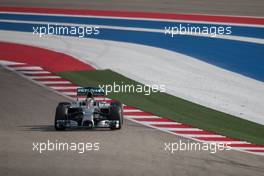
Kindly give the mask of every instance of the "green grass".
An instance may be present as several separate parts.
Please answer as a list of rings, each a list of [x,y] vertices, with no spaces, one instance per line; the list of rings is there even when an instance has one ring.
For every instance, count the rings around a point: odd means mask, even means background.
[[[150,112],[156,115],[177,121],[178,122],[185,123],[193,126],[199,128],[206,130],[213,131],[223,135],[248,141],[253,143],[258,144],[264,145],[264,126],[259,124],[248,121],[237,117],[202,106],[185,100],[180,98],[175,97],[165,93],[157,92],[159,93],[152,93],[151,95],[147,96],[142,93],[110,93],[108,97],[120,100],[123,103],[131,106],[135,106],[143,110],[143,111]],[[123,76],[110,70],[97,70],[93,71],[71,72],[63,72],[57,73],[62,77],[71,81],[81,86],[94,86],[98,87],[98,85],[113,84],[114,81],[118,84],[123,84],[136,85],[140,83],[134,81]]]

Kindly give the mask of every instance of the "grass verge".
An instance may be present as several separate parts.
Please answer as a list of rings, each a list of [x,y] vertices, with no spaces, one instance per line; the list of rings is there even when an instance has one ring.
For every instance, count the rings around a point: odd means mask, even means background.
[[[189,124],[195,127],[214,132],[230,137],[236,138],[257,144],[264,145],[264,126],[259,124],[248,121],[231,115],[208,108],[165,93],[158,92],[147,96],[142,93],[110,93],[108,97],[120,100],[122,102],[128,105],[137,107],[144,111],[149,112],[162,117],[174,120],[178,122]],[[81,86],[95,86],[109,84],[113,85],[113,81],[117,84],[122,84],[137,85],[139,83],[110,70],[97,70],[93,71],[69,72],[61,72],[57,74],[64,78],[69,80]]]

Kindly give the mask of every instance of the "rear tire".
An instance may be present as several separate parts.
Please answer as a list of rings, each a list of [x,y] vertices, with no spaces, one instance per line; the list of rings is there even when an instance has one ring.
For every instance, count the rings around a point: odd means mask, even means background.
[[[109,120],[114,120],[119,122],[119,124],[118,128],[115,124],[110,127],[111,130],[118,130],[122,128],[123,120],[123,114],[122,107],[118,105],[112,105],[111,103],[109,115]]]
[[[67,106],[71,104],[67,102],[60,102],[57,107],[56,110],[55,119],[54,124],[55,130],[60,131],[61,131],[65,130],[65,126],[63,125],[58,124],[57,121],[58,120],[66,120],[67,118]]]
[[[115,102],[111,102],[111,106],[115,107],[119,107],[121,110],[121,125],[123,125],[123,104],[122,103],[118,101],[113,101]],[[111,108],[110,107],[110,109],[111,109]]]

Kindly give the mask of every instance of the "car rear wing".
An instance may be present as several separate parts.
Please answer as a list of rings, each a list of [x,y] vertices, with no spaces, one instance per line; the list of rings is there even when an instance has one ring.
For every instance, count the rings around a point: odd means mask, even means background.
[[[95,87],[85,87],[81,88],[77,88],[77,96],[82,96],[83,94],[83,96],[88,94],[89,92],[93,94],[93,96],[105,96],[105,92],[104,89]]]

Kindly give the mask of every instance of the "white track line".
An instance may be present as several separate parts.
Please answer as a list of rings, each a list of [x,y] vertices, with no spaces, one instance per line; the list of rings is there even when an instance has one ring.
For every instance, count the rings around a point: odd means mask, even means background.
[[[15,12],[5,11],[1,11],[0,14],[3,13],[13,14],[24,15],[24,14],[31,15],[51,16],[74,17],[79,17],[94,18],[113,19],[133,20],[148,21],[167,22],[186,23],[192,23],[197,24],[195,23],[202,24],[218,24],[238,26],[246,26],[259,27],[263,27],[263,25],[259,24],[253,24],[241,23],[223,22],[225,21],[218,22],[210,21],[194,20],[174,19],[157,18],[137,17],[127,17],[113,16],[93,15],[85,15],[65,14],[57,14],[47,13],[27,12]],[[257,18],[261,18],[263,17],[255,16],[243,16],[217,15],[213,15],[214,16],[221,16],[236,17]],[[207,15],[212,16],[212,15],[213,14],[202,14],[203,15]],[[201,15],[201,14],[198,14],[194,13],[191,15]]]
[[[129,119],[132,118],[132,119],[135,118],[160,118],[160,117],[152,115],[148,116],[143,116],[129,115],[125,115],[123,116]],[[139,122],[140,122],[140,121],[139,120]]]
[[[144,124],[152,125],[159,124],[167,124],[165,125],[170,124],[175,124],[179,125],[182,123],[174,122],[163,122],[149,121],[138,121]],[[159,118],[162,119],[164,118]],[[134,119],[135,121],[135,118]]]
[[[104,100],[110,100],[112,99],[100,97],[94,97],[94,99],[99,101]]]
[[[214,141],[200,140],[200,141],[208,143],[214,143],[229,144],[249,144],[247,142],[243,141]],[[203,137],[208,137],[206,136],[200,136]],[[238,148],[236,147],[231,147],[234,148]]]
[[[154,126],[152,127],[163,129],[161,130],[171,131],[169,132],[174,132],[175,130],[180,131],[203,131],[203,130],[196,128],[173,128],[159,127]]]
[[[73,84],[71,82],[67,81],[41,81],[39,80],[37,81],[43,84]]]
[[[11,61],[4,60],[0,60],[0,65],[8,66],[11,65],[9,66],[13,65],[24,65],[24,63],[13,62]],[[9,67],[9,68],[10,68],[11,67]]]
[[[234,147],[234,148],[242,150],[264,150],[264,148],[258,147]],[[233,147],[232,146],[232,148],[233,148]]]
[[[180,134],[187,137],[197,138],[195,137],[223,137],[223,136],[215,134],[216,135],[210,134]]]
[[[58,76],[30,76],[26,75],[30,78],[33,79],[43,79],[56,78],[62,78]]]
[[[48,74],[51,72],[45,71],[18,71],[24,74]]]
[[[138,109],[124,109],[124,112],[144,112]]]
[[[71,89],[75,89],[80,88],[82,87],[72,86],[65,86],[61,87],[55,86],[50,86],[50,88],[57,90]]]
[[[211,143],[216,143],[229,144],[251,144],[245,141],[204,141],[202,142]],[[236,146],[235,148],[237,148]]]
[[[75,92],[67,92],[59,91],[62,93],[69,96],[76,95],[78,94]]]
[[[14,70],[18,70],[16,71],[23,70],[29,70],[33,71],[34,70],[39,71],[44,70],[40,67],[36,66],[20,66],[18,67],[10,67]]]

